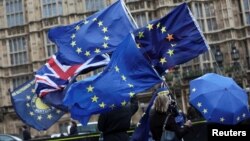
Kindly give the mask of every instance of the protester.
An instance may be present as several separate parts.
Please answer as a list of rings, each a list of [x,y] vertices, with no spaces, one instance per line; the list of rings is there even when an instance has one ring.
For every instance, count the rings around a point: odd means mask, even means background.
[[[138,109],[138,101],[136,96],[132,98],[131,97],[130,103],[120,108],[116,108],[109,112],[104,113],[100,114],[98,121],[98,126],[99,130],[103,132],[103,140],[106,141],[128,141],[129,139],[129,135],[127,134],[127,130],[129,130],[131,121],[131,117],[135,114]]]
[[[31,135],[29,131],[28,130],[27,126],[25,125],[23,125],[22,128],[23,140],[30,140],[31,139]]]
[[[77,123],[75,121],[71,121],[71,124],[70,131],[69,135],[77,135],[78,133],[77,127]]]
[[[169,116],[164,129],[174,132],[177,140],[181,140],[182,138],[188,131],[191,126],[191,121],[189,120],[186,121],[183,126],[178,125],[175,120],[176,114],[177,113],[172,111],[178,111],[175,109],[170,109],[173,108],[171,104],[172,104],[170,100],[167,92],[160,92],[155,99],[154,103],[150,112],[150,130],[152,134],[153,139],[156,141],[160,141],[162,134],[163,129],[165,120],[166,120],[167,116]]]

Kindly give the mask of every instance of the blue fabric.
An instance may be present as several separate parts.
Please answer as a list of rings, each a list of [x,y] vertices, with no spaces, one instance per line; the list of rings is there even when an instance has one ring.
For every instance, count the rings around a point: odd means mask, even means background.
[[[226,77],[213,73],[209,73],[191,81],[190,84],[190,94],[189,101],[198,111],[202,113],[203,117],[209,122],[233,125],[238,123],[248,118],[249,116],[248,101],[248,97],[245,90],[236,84],[232,78]]]
[[[35,82],[34,80],[30,80],[12,91],[11,96],[12,104],[17,114],[24,123],[40,131],[41,130],[46,130],[50,127],[61,118],[64,114],[65,113],[60,110],[55,108],[44,104],[41,99],[36,96],[34,89]]]
[[[64,106],[62,102],[65,95],[65,88],[69,87],[70,84],[74,82],[76,77],[80,74],[85,73],[106,65],[110,60],[109,56],[107,55],[102,54],[88,60],[84,63],[79,65],[62,65],[59,60],[55,57],[50,60],[54,59],[55,64],[51,65],[50,66],[48,62],[44,65],[37,71],[35,76],[36,78],[36,85],[35,89],[37,94],[42,98],[44,102],[50,105],[65,111],[68,111],[68,107]],[[62,71],[55,71],[59,69]]]
[[[148,60],[155,68],[161,76],[166,70],[175,66],[186,62],[196,57],[200,54],[205,52],[208,50],[208,46],[206,43],[205,39],[193,17],[186,3],[183,3],[174,9],[164,17],[158,20],[152,22],[146,26],[134,32],[134,34],[136,37],[136,41],[138,46],[144,55]]]
[[[97,55],[114,51],[117,47],[127,35],[135,29],[133,24],[131,23],[126,11],[125,10],[122,1],[119,0],[113,4],[105,9],[94,14],[90,16],[86,20],[82,20],[76,23],[70,25],[57,27],[53,28],[49,30],[48,35],[49,39],[53,42],[58,46],[58,59],[64,64],[78,64],[83,63],[87,60]]]
[[[89,81],[80,81],[73,84],[69,89],[66,95],[64,100],[64,104],[70,107],[72,116],[73,115],[80,117],[76,119],[82,119],[87,116],[98,113],[101,113],[108,110],[111,110],[113,106],[119,107],[126,104],[134,94],[144,91],[158,83],[162,82],[161,78],[157,75],[153,69],[148,63],[140,52],[136,47],[134,40],[130,34],[118,47],[116,51],[112,54],[111,61],[102,73],[98,77],[93,80]],[[87,124],[82,122],[81,120],[82,124]]]

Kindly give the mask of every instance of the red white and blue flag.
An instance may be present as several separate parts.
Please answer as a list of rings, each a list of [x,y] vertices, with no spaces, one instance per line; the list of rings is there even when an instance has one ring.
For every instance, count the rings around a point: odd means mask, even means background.
[[[103,66],[107,64],[109,64],[108,63],[110,59],[108,55],[103,54],[95,57],[88,60],[84,63],[83,64],[71,65],[64,65],[57,59],[56,55],[53,55],[45,65],[44,65],[36,72],[35,79],[36,86],[35,87],[36,93],[40,96],[38,97],[42,97],[46,95],[51,92],[59,91],[63,90],[74,76],[83,71],[89,69],[87,70],[92,70],[95,68]]]

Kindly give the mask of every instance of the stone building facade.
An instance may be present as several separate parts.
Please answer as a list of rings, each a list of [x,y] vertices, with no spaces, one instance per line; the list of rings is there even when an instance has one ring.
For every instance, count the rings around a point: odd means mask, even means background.
[[[20,128],[23,124],[17,117],[13,110],[8,90],[14,88],[33,77],[34,72],[40,68],[52,54],[56,52],[56,47],[47,39],[47,31],[52,27],[69,24],[83,19],[90,15],[96,11],[109,5],[116,0],[21,0],[0,0],[0,133],[7,133],[20,134]],[[190,8],[198,22],[210,46],[210,51],[187,63],[180,66],[178,70],[178,76],[168,81],[174,86],[177,93],[181,93],[176,96],[180,99],[180,103],[184,111],[186,112],[188,95],[188,81],[196,76],[209,72],[217,71],[219,65],[220,70],[225,74],[235,78],[240,85],[245,88],[249,88],[250,80],[250,0],[125,0],[126,4],[139,27],[145,25],[150,21],[161,17],[167,14],[172,8],[185,1],[189,4]],[[42,132],[38,132],[32,129],[32,136],[41,136],[59,132],[65,129],[70,119],[69,115],[65,115],[61,120],[54,125],[49,130]],[[135,117],[135,122],[140,118],[142,107],[139,112]],[[172,84],[178,81],[180,85]],[[96,116],[90,120],[96,120]],[[222,53],[222,57],[217,54]],[[180,90],[175,88],[180,86]]]

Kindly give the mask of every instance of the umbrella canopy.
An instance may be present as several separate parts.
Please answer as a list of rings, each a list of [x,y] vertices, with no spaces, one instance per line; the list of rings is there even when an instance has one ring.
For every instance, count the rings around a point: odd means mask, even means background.
[[[238,86],[232,78],[225,77],[217,74],[209,73],[191,81],[190,84],[190,94],[189,101],[197,110],[201,112],[204,118],[209,122],[233,125],[238,123],[243,120],[249,117],[248,98],[245,90]]]

